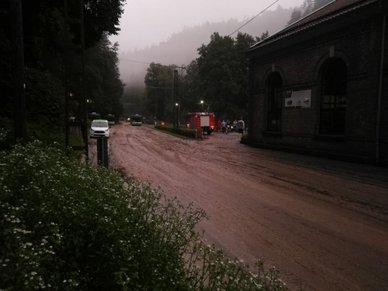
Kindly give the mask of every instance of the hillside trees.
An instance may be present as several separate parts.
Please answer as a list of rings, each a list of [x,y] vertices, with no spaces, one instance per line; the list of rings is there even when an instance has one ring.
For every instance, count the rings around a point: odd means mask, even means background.
[[[304,0],[303,4],[299,7],[293,10],[289,21],[288,24],[292,24],[293,23],[312,12],[317,9],[327,4],[333,0]]]

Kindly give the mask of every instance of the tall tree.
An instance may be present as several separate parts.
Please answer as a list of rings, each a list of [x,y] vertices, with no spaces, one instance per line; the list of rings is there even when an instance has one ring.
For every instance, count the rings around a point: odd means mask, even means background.
[[[85,72],[87,97],[90,102],[89,107],[89,111],[94,111],[100,113],[103,117],[111,113],[117,117],[121,115],[122,111],[122,106],[120,100],[123,93],[123,85],[119,77],[118,62],[117,52],[118,48],[117,45],[111,45],[106,36],[103,36],[101,40],[93,47],[87,50]]]
[[[198,84],[200,93],[210,105],[210,109],[215,112],[221,118],[237,118],[244,115],[248,91],[247,92],[248,80],[248,65],[245,53],[247,50],[255,41],[252,37],[246,34],[238,34],[236,39],[226,36],[221,37],[218,33],[214,33],[211,37],[210,43],[199,48],[199,56],[197,60],[198,68]]]
[[[173,77],[175,77],[175,72],[174,74],[175,66],[166,66],[159,64],[151,63],[147,70],[145,78],[146,92],[146,107],[149,113],[158,119],[171,119],[172,115],[171,113],[173,106],[173,83],[174,85]]]
[[[237,96],[239,88],[237,83],[233,79],[235,71],[235,63],[234,40],[230,37],[221,37],[218,33],[214,33],[211,37],[211,42],[207,45],[203,45],[198,49],[199,57],[197,60],[198,66],[198,71],[200,80],[199,85],[201,94],[207,103],[211,104],[211,110],[216,112],[219,115],[224,115],[229,113],[230,107],[229,105],[231,100]]]
[[[60,125],[61,114],[64,110],[62,105],[63,93],[63,55],[66,50],[68,55],[66,64],[72,77],[69,81],[72,87],[72,91],[81,91],[80,74],[75,72],[80,68],[81,59],[79,46],[80,42],[80,21],[81,2],[77,0],[41,0],[31,1],[23,0],[23,9],[25,66],[24,70],[26,81],[25,89],[29,122],[51,122],[55,125]],[[118,32],[119,19],[123,11],[124,0],[85,0],[82,8],[84,16],[85,42],[86,48],[93,54],[95,45],[107,34],[114,34]],[[0,58],[0,89],[2,93],[2,105],[0,109],[0,117],[12,118],[13,96],[10,76],[12,72],[13,67],[10,61],[14,53],[10,29],[11,18],[8,1],[0,1],[0,51],[2,58]],[[118,72],[115,68],[113,47],[105,50],[105,62],[113,62],[112,68],[106,65],[104,70],[101,61],[98,69],[104,77],[105,84],[98,84],[98,87],[103,87],[102,92],[106,93],[106,108],[119,113],[119,107],[116,96],[122,89],[122,85],[118,78]],[[68,3],[69,13],[68,26],[64,27],[65,21],[64,4]],[[65,31],[69,37],[71,46],[64,44]]]
[[[198,65],[197,60],[193,60],[186,68],[186,73],[182,79],[182,89],[180,93],[179,92],[181,108],[182,112],[194,112],[200,110],[200,101],[203,97],[200,92],[199,85],[200,81],[199,78]]]

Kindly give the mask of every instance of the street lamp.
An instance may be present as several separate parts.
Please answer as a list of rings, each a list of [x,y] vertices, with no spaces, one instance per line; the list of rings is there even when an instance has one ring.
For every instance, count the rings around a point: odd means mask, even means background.
[[[176,112],[176,127],[179,128],[179,103],[176,102],[175,104]]]
[[[172,71],[172,88],[171,86],[172,92],[172,97],[173,105],[174,103],[175,107],[177,107],[175,92],[175,76],[178,72],[177,70],[173,68]],[[173,107],[173,123],[175,126],[174,117],[175,113],[175,109]]]
[[[200,102],[202,110],[203,112],[204,100],[200,100]]]

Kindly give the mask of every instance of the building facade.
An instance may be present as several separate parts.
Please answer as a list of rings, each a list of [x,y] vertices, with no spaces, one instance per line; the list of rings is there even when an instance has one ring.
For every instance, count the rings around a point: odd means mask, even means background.
[[[258,146],[303,152],[357,161],[388,165],[388,56],[386,19],[387,5],[385,0],[336,0],[253,46],[248,53],[250,60],[250,79],[251,89],[248,136],[247,141]]]

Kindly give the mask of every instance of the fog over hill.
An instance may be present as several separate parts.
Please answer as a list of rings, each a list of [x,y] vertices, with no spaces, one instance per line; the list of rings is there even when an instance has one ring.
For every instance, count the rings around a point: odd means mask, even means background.
[[[181,32],[173,34],[169,39],[156,45],[144,49],[125,52],[121,53],[119,57],[120,61],[119,65],[122,81],[128,86],[143,86],[145,73],[147,68],[151,62],[167,65],[174,64],[179,66],[183,65],[187,65],[198,56],[197,49],[203,44],[207,45],[213,32],[217,32],[221,35],[229,35],[249,19],[242,20],[231,19],[227,21],[215,23],[205,23],[202,25],[194,27],[185,27]],[[275,10],[266,12],[255,19],[242,29],[241,32],[249,34],[254,37],[258,36],[267,31],[271,35],[284,28],[290,19],[292,9],[285,9],[279,6]],[[235,33],[232,37],[236,37]]]

